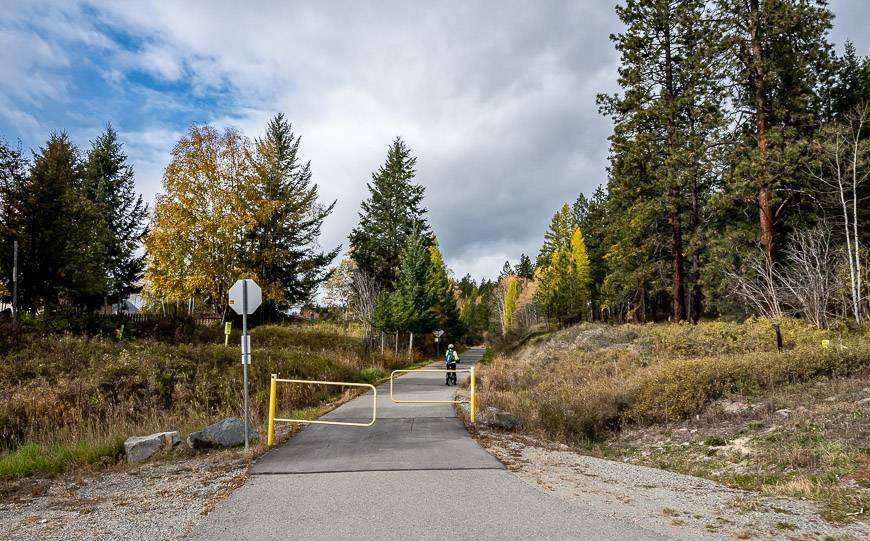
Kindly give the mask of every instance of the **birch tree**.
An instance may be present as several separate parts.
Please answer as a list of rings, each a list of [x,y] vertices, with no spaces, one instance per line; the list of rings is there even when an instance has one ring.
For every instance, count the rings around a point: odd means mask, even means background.
[[[814,178],[827,187],[833,194],[841,219],[846,246],[849,275],[849,285],[852,313],[855,321],[860,324],[863,320],[863,290],[864,286],[859,218],[860,188],[870,175],[870,142],[866,138],[862,139],[862,132],[867,128],[867,124],[870,119],[870,108],[866,105],[861,105],[839,122],[825,128],[816,146],[816,151],[819,162],[818,167],[811,173]]]

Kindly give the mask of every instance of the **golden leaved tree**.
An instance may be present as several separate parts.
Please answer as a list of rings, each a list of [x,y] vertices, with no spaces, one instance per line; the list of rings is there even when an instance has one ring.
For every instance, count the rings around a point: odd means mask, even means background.
[[[221,132],[210,126],[193,126],[174,148],[163,178],[164,193],[157,197],[151,231],[144,241],[149,263],[145,279],[147,293],[157,299],[175,301],[204,296],[216,312],[225,306],[228,289],[242,273],[240,257],[242,236],[254,221],[248,178],[250,174],[250,142],[235,129],[228,128]]]

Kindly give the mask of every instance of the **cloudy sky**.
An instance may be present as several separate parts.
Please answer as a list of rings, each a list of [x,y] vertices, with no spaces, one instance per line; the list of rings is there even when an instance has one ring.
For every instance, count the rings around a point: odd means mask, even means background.
[[[38,147],[52,130],[66,130],[83,149],[109,121],[119,130],[137,174],[137,186],[149,201],[161,190],[162,172],[173,144],[193,122],[237,127],[250,136],[260,135],[269,116],[284,111],[302,138],[302,154],[310,160],[324,200],[338,199],[335,213],[325,224],[322,245],[345,244],[372,172],[383,162],[388,143],[399,134],[418,156],[418,181],[426,186],[430,219],[456,275],[493,276],[506,258],[515,261],[521,252],[535,254],[553,211],[604,181],[609,121],[597,113],[595,93],[614,91],[617,59],[607,35],[620,29],[610,1],[383,1],[271,2],[205,1],[97,2],[0,0],[0,136],[29,148]],[[839,45],[852,38],[861,54],[870,54],[870,4],[864,0],[831,0],[836,19],[832,40]]]

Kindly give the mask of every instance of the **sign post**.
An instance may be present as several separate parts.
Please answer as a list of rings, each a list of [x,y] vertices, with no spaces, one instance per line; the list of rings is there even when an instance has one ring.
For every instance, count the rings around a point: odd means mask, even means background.
[[[440,359],[440,340],[444,333],[444,331],[440,329],[433,331],[434,338],[436,345],[436,349],[437,355]]]
[[[252,279],[240,279],[229,290],[229,305],[238,314],[242,315],[243,326],[242,331],[241,346],[243,373],[244,415],[245,437],[245,450],[249,448],[249,417],[248,366],[251,361],[251,343],[247,326],[247,316],[255,311],[260,305],[262,301],[262,293],[260,288]]]
[[[13,273],[12,277],[13,281],[12,315],[12,325],[13,335],[17,340],[18,332],[17,334],[18,312],[18,241],[14,239],[13,258]]]

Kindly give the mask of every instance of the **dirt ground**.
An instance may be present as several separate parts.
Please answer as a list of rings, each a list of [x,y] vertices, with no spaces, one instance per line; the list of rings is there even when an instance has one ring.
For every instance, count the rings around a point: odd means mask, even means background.
[[[51,478],[29,478],[4,484],[0,512],[0,539],[16,540],[63,540],[80,539],[103,540],[143,540],[184,538],[186,534],[213,506],[246,480],[249,460],[242,451],[227,451],[181,458],[168,458],[131,467],[123,466],[92,473],[82,472]]]
[[[623,462],[599,459],[581,454],[565,446],[547,443],[525,436],[482,427],[476,433],[479,442],[524,481],[561,499],[583,506],[610,509],[614,518],[633,522],[650,529],[673,535],[675,530],[687,539],[744,539],[849,540],[870,539],[870,525],[860,522],[842,525],[830,523],[821,518],[815,504],[797,499],[766,497],[754,492],[731,489],[714,481]]]

